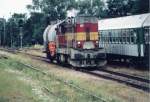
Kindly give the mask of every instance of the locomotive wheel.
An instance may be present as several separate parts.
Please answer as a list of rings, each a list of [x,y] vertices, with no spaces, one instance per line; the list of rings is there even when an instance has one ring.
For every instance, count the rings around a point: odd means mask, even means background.
[[[60,59],[61,63],[65,63],[65,57],[62,53],[60,56]]]
[[[54,58],[52,57],[51,56],[49,52],[47,52],[47,58],[51,61],[49,62],[53,62]]]
[[[60,63],[60,55],[58,54],[56,58],[57,63]]]
[[[68,56],[66,60],[69,65],[70,63],[70,56]]]

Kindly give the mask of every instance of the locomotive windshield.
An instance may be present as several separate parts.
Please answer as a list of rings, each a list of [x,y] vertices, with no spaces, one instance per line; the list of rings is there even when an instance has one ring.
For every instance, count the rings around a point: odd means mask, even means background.
[[[76,18],[76,22],[81,24],[86,23],[97,23],[98,21],[99,20],[95,17],[89,16],[80,16]]]

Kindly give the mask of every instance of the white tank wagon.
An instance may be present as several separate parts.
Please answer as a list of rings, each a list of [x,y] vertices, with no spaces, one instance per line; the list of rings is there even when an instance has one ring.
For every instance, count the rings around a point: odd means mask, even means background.
[[[131,16],[120,17],[116,18],[106,19],[99,20],[99,28],[100,43],[100,47],[105,47],[108,59],[116,58],[123,59],[129,59],[135,62],[136,61],[137,63],[137,60],[145,63],[148,65],[149,48],[150,40],[150,32],[149,34],[150,28],[150,13],[146,13],[146,14],[135,15]]]
[[[50,53],[48,49],[48,46],[49,42],[55,42],[56,40],[56,29],[58,25],[64,22],[64,21],[65,20],[61,21],[60,22],[56,24],[48,25],[45,29],[43,34],[44,46],[44,52],[46,52],[47,56],[47,58],[50,58],[50,54],[49,56]]]
[[[45,50],[46,48],[47,43],[48,45],[48,42],[55,41],[56,37],[56,31],[55,30],[56,26],[54,25],[49,25],[45,30],[43,34],[44,44]]]

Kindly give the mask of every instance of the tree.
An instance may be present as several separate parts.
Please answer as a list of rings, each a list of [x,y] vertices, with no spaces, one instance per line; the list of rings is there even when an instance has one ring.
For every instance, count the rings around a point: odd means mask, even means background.
[[[148,13],[149,11],[149,0],[107,0],[107,6],[108,10],[107,8],[108,13],[108,17],[117,17],[131,15],[135,14]]]
[[[37,13],[33,12],[35,13],[31,13],[31,15],[29,19],[28,19],[24,25],[24,40],[25,38],[24,42],[26,45],[30,45],[34,43],[35,45],[35,43],[42,44],[43,44],[43,36],[42,38],[43,34],[42,36],[44,30],[46,26],[46,22],[44,16],[45,15],[41,13]]]
[[[147,13],[149,12],[149,0],[135,0],[131,11],[132,14],[136,14]]]
[[[80,11],[79,14],[83,14],[92,15],[99,17],[99,18],[104,17],[106,12],[105,11],[105,5],[103,1],[99,0],[80,0],[82,1],[79,0],[78,3],[78,8],[76,8]]]
[[[8,46],[13,46],[11,47],[16,46],[16,47],[19,46],[20,39],[19,34],[19,28],[18,23],[20,19],[26,20],[27,19],[25,15],[26,14],[20,14],[14,13],[16,14],[13,14],[11,18],[8,19],[6,23],[6,27],[4,28],[6,28],[5,32],[6,30],[5,38],[4,35],[1,35],[1,38],[4,38],[1,40],[6,40],[5,41],[5,43],[3,43],[3,45]],[[4,42],[4,41],[1,41],[3,42]]]
[[[33,1],[33,5],[28,5],[27,8],[31,11],[40,11],[46,15],[44,16],[48,16],[51,21],[59,19],[60,20],[66,18],[66,14],[68,9],[71,9],[71,7],[75,7],[75,0],[31,0]]]
[[[128,12],[129,14],[133,4],[133,1],[131,0],[109,0],[107,1],[108,7],[108,16],[111,17],[125,16],[128,15]]]
[[[46,26],[50,24],[50,21],[61,20],[66,18],[67,10],[74,8],[76,6],[75,4],[75,0],[32,0],[33,4],[32,5],[28,5],[27,7],[30,11],[30,17],[26,22],[24,26],[25,31],[24,38],[26,42],[23,42],[27,44],[28,41],[28,44],[36,43],[43,44],[43,36],[42,38],[44,30],[46,27]],[[30,42],[29,40],[30,38]]]

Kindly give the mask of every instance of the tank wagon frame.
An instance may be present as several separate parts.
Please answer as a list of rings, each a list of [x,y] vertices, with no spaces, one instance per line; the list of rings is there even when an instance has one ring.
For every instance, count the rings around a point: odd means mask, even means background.
[[[44,34],[44,43],[47,55],[47,56],[51,61],[56,60],[57,60],[58,63],[68,63],[73,66],[76,67],[97,67],[104,66],[106,63],[106,58],[105,49],[101,47],[102,48],[99,48],[99,44],[98,27],[98,19],[94,17],[90,16],[78,16],[74,18],[69,18],[62,21],[54,25],[50,25],[45,29]]]
[[[106,49],[107,57],[108,60],[113,59],[124,59],[124,60],[128,59],[132,62],[140,64],[145,64],[143,65],[149,66],[149,61],[150,35],[150,13],[146,13],[148,14],[144,14],[138,15],[128,16],[116,18],[107,19],[99,20],[99,29],[100,43],[100,47],[104,47]]]

